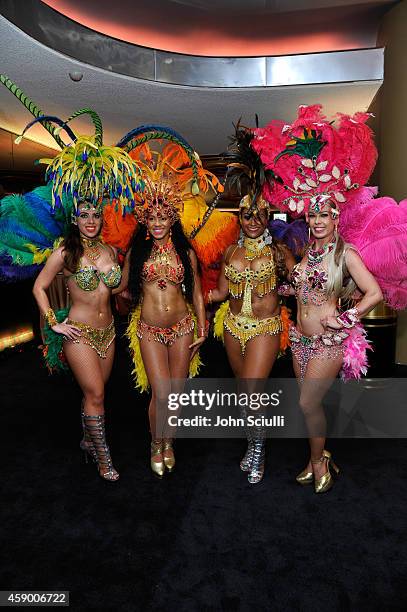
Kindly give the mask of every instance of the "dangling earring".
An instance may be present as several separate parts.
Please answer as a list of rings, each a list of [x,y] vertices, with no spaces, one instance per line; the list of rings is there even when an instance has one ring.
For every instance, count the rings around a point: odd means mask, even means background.
[[[172,228],[170,228],[169,235],[170,240],[172,236]]]
[[[243,247],[244,241],[244,233],[242,229],[240,229],[240,233],[238,241],[238,243],[237,243],[239,247]]]
[[[272,237],[270,233],[268,228],[266,228],[263,233],[263,238],[266,245],[268,245],[272,243]]]
[[[308,228],[308,239],[310,242],[311,238],[311,231],[309,226]]]
[[[147,233],[145,239],[145,240],[149,240],[150,238],[150,234],[148,230],[147,229]]]

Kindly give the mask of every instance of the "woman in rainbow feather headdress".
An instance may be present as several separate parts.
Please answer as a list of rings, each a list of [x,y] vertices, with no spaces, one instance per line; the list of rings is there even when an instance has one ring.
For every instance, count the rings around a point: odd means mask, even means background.
[[[1,74],[1,82],[20,99],[36,118],[24,131],[39,121],[50,132],[62,149],[54,158],[40,161],[47,164],[48,185],[23,196],[11,196],[2,201],[0,221],[0,276],[10,279],[35,274],[43,266],[35,281],[33,292],[45,321],[46,360],[51,369],[63,365],[61,358],[68,364],[83,393],[82,416],[84,435],[80,445],[86,456],[90,456],[97,465],[100,476],[107,481],[118,481],[119,475],[113,466],[105,434],[104,387],[110,375],[114,353],[115,331],[110,302],[112,291],[119,286],[121,277],[116,250],[101,240],[103,208],[107,201],[115,200],[120,215],[134,207],[135,192],[140,188],[140,174],[137,166],[127,153],[120,148],[103,145],[103,135],[100,117],[88,108],[74,113],[65,123],[56,117],[45,116],[11,80]],[[70,307],[56,313],[50,306],[47,290],[58,273],[62,273],[69,295]],[[68,125],[71,120],[83,114],[90,114],[95,127],[94,136],[78,137]],[[65,131],[72,142],[68,145],[64,143],[56,126]]]
[[[137,195],[135,211],[139,226],[134,235],[124,268],[121,288],[128,286],[132,304],[132,312],[127,332],[133,357],[136,386],[143,391],[151,387],[152,395],[149,408],[150,431],[152,435],[150,465],[154,474],[161,478],[176,467],[173,446],[174,431],[168,427],[167,397],[170,392],[181,392],[182,379],[197,374],[200,364],[198,350],[208,334],[197,256],[192,245],[200,252],[205,248],[208,262],[218,259],[225,240],[235,236],[236,222],[230,214],[224,216],[213,210],[214,202],[208,207],[199,191],[221,191],[222,187],[214,175],[204,170],[198,156],[184,139],[169,128],[161,128],[161,137],[172,141],[160,150],[152,150],[145,142],[146,134],[141,136],[140,127],[123,139],[121,145],[132,151],[143,176],[143,192]],[[209,240],[207,231],[215,223],[217,227],[217,241]]]
[[[300,405],[305,417],[310,438],[310,458],[306,467],[297,477],[297,482],[303,485],[314,483],[315,493],[324,493],[333,485],[330,467],[338,470],[325,446],[326,421],[322,405],[323,398],[339,372],[344,379],[357,378],[367,370],[366,350],[369,346],[359,320],[385,297],[392,307],[406,306],[406,292],[402,288],[404,283],[400,263],[406,229],[405,211],[389,198],[380,198],[372,202],[372,192],[363,186],[369,178],[377,159],[377,153],[370,128],[366,124],[367,114],[357,113],[352,117],[340,115],[338,129],[322,114],[320,105],[300,107],[297,120],[289,126],[274,120],[265,128],[257,129],[253,146],[260,156],[266,168],[274,173],[277,179],[263,190],[264,197],[280,209],[294,216],[305,214],[310,234],[310,241],[303,258],[290,272],[290,283],[280,288],[281,294],[294,294],[297,299],[297,324],[289,329],[294,368],[300,387]],[[392,282],[380,282],[384,275],[377,257],[372,255],[375,243],[380,244]],[[379,229],[372,221],[383,208],[383,226]],[[388,228],[399,223],[398,229],[389,233]],[[355,295],[360,299],[351,303]]]

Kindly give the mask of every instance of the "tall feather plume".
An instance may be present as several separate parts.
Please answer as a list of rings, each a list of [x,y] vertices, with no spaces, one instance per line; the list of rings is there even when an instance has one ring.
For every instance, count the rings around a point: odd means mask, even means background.
[[[227,165],[229,182],[231,188],[235,187],[241,197],[249,193],[251,200],[250,210],[254,207],[257,199],[262,193],[264,186],[272,184],[276,177],[273,171],[265,168],[258,153],[252,147],[252,142],[254,138],[254,131],[250,128],[241,125],[241,117],[235,126],[235,134],[230,137],[230,144],[227,151],[222,155]]]

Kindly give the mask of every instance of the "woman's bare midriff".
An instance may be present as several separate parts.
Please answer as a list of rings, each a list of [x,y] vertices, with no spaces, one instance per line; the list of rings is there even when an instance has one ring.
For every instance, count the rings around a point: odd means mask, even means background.
[[[326,328],[322,325],[321,320],[329,316],[337,316],[339,313],[337,309],[336,301],[335,297],[320,306],[306,304],[306,305],[303,304],[297,299],[297,328],[304,336],[311,336],[315,334],[320,334],[325,332]]]
[[[257,296],[254,289],[252,292],[252,310],[255,318],[262,319],[272,317],[280,313],[279,298],[276,290],[262,297]],[[239,299],[230,297],[229,300],[230,309],[233,314],[239,314],[244,300],[240,297]]]
[[[149,283],[143,283],[143,298],[141,312],[141,319],[149,325],[164,327],[169,327],[175,324],[183,318],[188,312],[187,306],[180,285],[173,285],[167,281],[167,286],[165,290],[161,290],[158,286],[158,282],[154,281]]]
[[[71,306],[69,313],[69,318],[76,321],[84,323],[96,328],[101,328],[106,327],[110,324],[112,319],[111,302],[111,291],[100,281],[98,287],[92,291],[85,291],[77,286],[75,279],[71,277],[67,281],[67,286],[70,294]]]

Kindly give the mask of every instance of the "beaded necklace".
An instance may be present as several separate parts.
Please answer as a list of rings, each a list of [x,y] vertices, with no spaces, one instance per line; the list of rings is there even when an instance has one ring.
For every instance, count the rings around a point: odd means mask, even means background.
[[[271,250],[269,246],[272,242],[272,239],[267,229],[266,229],[262,235],[256,238],[250,238],[244,235],[243,241],[239,240],[239,246],[243,246],[245,250],[244,259],[251,261],[255,259],[264,255],[267,256],[269,255]]]
[[[95,262],[100,257],[101,253],[100,246],[102,245],[98,239],[89,239],[81,236],[81,240],[84,250],[84,255],[92,261]]]

